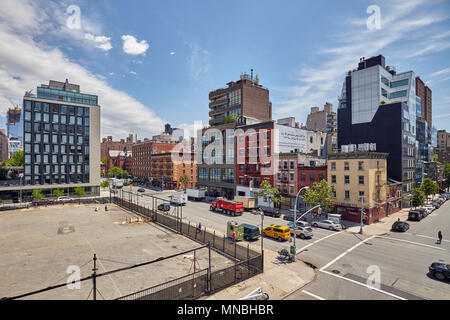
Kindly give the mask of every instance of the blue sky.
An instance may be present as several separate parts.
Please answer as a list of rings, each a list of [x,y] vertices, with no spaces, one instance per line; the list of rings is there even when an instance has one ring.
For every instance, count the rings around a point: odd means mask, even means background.
[[[387,64],[395,66],[398,72],[414,70],[433,90],[433,122],[438,129],[450,130],[450,1],[418,0],[376,1],[276,1],[272,0],[244,1],[107,1],[60,1],[2,0],[0,11],[0,41],[11,45],[0,50],[0,111],[2,115],[9,105],[8,98],[20,104],[23,93],[50,79],[79,83],[83,92],[98,94],[102,110],[102,136],[112,135],[116,138],[123,137],[129,132],[137,132],[140,139],[160,132],[165,122],[191,130],[195,121],[208,122],[208,92],[239,78],[240,74],[253,68],[262,85],[270,89],[274,118],[295,116],[299,122],[304,122],[311,106],[322,106],[327,100],[335,106],[346,72],[356,67],[360,57],[384,54]],[[371,4],[380,7],[381,30],[369,30],[365,22],[370,15],[366,11]],[[80,29],[71,29],[66,25],[70,16],[66,10],[72,4],[80,8]]]

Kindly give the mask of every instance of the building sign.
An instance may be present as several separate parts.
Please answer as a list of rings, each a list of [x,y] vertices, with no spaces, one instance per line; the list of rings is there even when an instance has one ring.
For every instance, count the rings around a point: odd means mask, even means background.
[[[275,136],[278,141],[275,141],[275,153],[283,153],[296,152],[307,153],[307,131],[302,129],[296,128],[280,125],[275,125]]]

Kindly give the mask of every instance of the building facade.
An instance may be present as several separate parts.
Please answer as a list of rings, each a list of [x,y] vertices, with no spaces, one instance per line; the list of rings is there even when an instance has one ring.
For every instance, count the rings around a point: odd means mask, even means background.
[[[74,187],[85,187],[85,193],[98,194],[100,182],[100,108],[97,95],[80,93],[80,85],[70,84],[67,79],[64,83],[51,80],[48,85],[38,86],[36,95],[26,94],[23,99],[24,111],[24,168],[23,189],[25,193],[30,193],[34,189],[43,189],[44,191],[56,188],[65,189],[68,193],[72,192]]]
[[[112,137],[113,136],[106,136],[108,137],[102,139],[101,146],[101,158],[107,157],[109,152],[110,151],[114,150],[115,151],[131,151],[132,149],[133,144],[137,143],[139,141],[133,140],[136,138],[135,135],[130,134],[126,139],[121,139],[118,141],[114,141]]]
[[[442,163],[450,162],[450,133],[447,133],[446,130],[440,130],[438,131],[437,132],[437,140],[436,153],[438,156],[438,161]]]
[[[426,85],[420,77],[416,77],[416,90],[417,102],[416,109],[419,114],[418,118],[419,117],[427,122],[429,127],[432,127],[432,92],[430,88]]]
[[[344,83],[339,101],[338,116],[338,146],[339,150],[344,145],[375,143],[377,151],[388,153],[388,177],[394,180],[403,182],[403,193],[410,193],[415,184],[415,179],[418,144],[416,138],[416,78],[413,71],[397,73],[394,68],[385,65],[385,57],[380,55],[367,59],[361,59],[357,69],[349,71]]]
[[[17,107],[15,108],[9,108],[6,115],[6,120],[7,132],[6,132],[8,139],[8,150],[9,158],[12,158],[14,154],[18,151],[23,150],[23,124],[22,109]]]
[[[163,188],[170,189],[195,188],[197,187],[197,167],[195,162],[194,153],[191,153],[189,159],[184,159],[176,160],[177,153],[173,152],[167,152],[163,153],[158,153],[152,154],[152,173],[154,177],[151,183],[156,186],[163,186]],[[187,177],[186,182],[183,182],[182,177]],[[186,156],[185,152],[184,156]]]
[[[329,153],[333,152],[337,150],[337,115],[332,108],[332,104],[327,102],[324,106],[323,110],[321,110],[317,107],[312,107],[310,113],[307,118],[306,125],[306,129],[313,131],[319,131],[327,133],[327,145],[326,152]]]
[[[335,187],[335,193],[334,197],[335,205],[335,211],[340,214],[342,219],[348,221],[357,222],[361,222],[361,208],[364,208],[365,213],[362,217],[364,223],[369,224],[397,211],[401,208],[401,199],[398,199],[398,194],[390,195],[395,188],[389,186],[387,175],[387,153],[373,152],[342,152],[328,155],[328,184]]]
[[[0,129],[0,162],[2,162],[9,159],[8,144],[8,139],[7,134],[4,132],[5,131]]]

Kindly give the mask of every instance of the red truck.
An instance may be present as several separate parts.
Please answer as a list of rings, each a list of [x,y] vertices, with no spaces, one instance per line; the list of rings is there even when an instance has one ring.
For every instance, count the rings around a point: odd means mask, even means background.
[[[242,202],[232,201],[233,200],[228,200],[222,197],[219,197],[215,199],[217,200],[211,203],[210,210],[212,211],[216,211],[224,213],[231,216],[242,215],[244,211],[244,207]]]

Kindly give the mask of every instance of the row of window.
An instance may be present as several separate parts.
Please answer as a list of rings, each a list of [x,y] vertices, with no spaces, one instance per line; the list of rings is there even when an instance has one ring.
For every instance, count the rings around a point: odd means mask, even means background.
[[[43,102],[37,102],[39,101],[33,102],[25,99],[24,103],[24,107],[25,111],[45,112],[49,113],[50,112],[54,114],[60,113],[65,114],[83,116],[89,116],[89,107],[82,107],[70,106],[55,104],[51,104]]]
[[[72,164],[73,165],[52,165],[46,164],[48,165],[35,165],[33,166],[29,165],[25,165],[24,168],[25,175],[30,175],[34,174],[36,176],[43,174],[76,174],[74,173],[80,174],[84,173],[85,174],[89,174],[89,165],[79,165],[81,164],[76,165]]]
[[[198,177],[199,181],[221,182],[228,183],[234,183],[235,179],[235,174],[234,169],[226,168],[199,168],[198,171]]]
[[[350,176],[348,175],[344,175],[344,184],[350,184]],[[364,176],[358,176],[358,184],[363,185],[364,185]],[[337,183],[337,180],[336,175],[332,175],[331,178],[331,183]],[[379,175],[377,175],[378,179],[378,183],[379,181]]]
[[[359,161],[358,164],[358,170],[364,170],[364,161]],[[350,170],[350,163],[348,162],[344,162],[344,170]],[[331,162],[331,170],[336,170],[336,162]],[[379,161],[377,161],[377,168],[379,168]]]
[[[29,176],[25,175],[24,180],[26,185],[34,185],[55,184],[61,184],[84,183],[89,183],[89,174],[66,174],[64,175],[51,175]]]
[[[77,154],[84,154],[88,158],[89,152],[89,146],[84,146],[84,153],[83,153],[83,149],[81,145],[75,146],[77,145],[64,145],[52,144],[54,145],[46,144],[34,144],[32,150],[32,144],[26,143],[24,146],[24,153],[32,153],[30,152],[38,153],[48,153],[63,154],[67,153],[72,154],[79,153]]]

